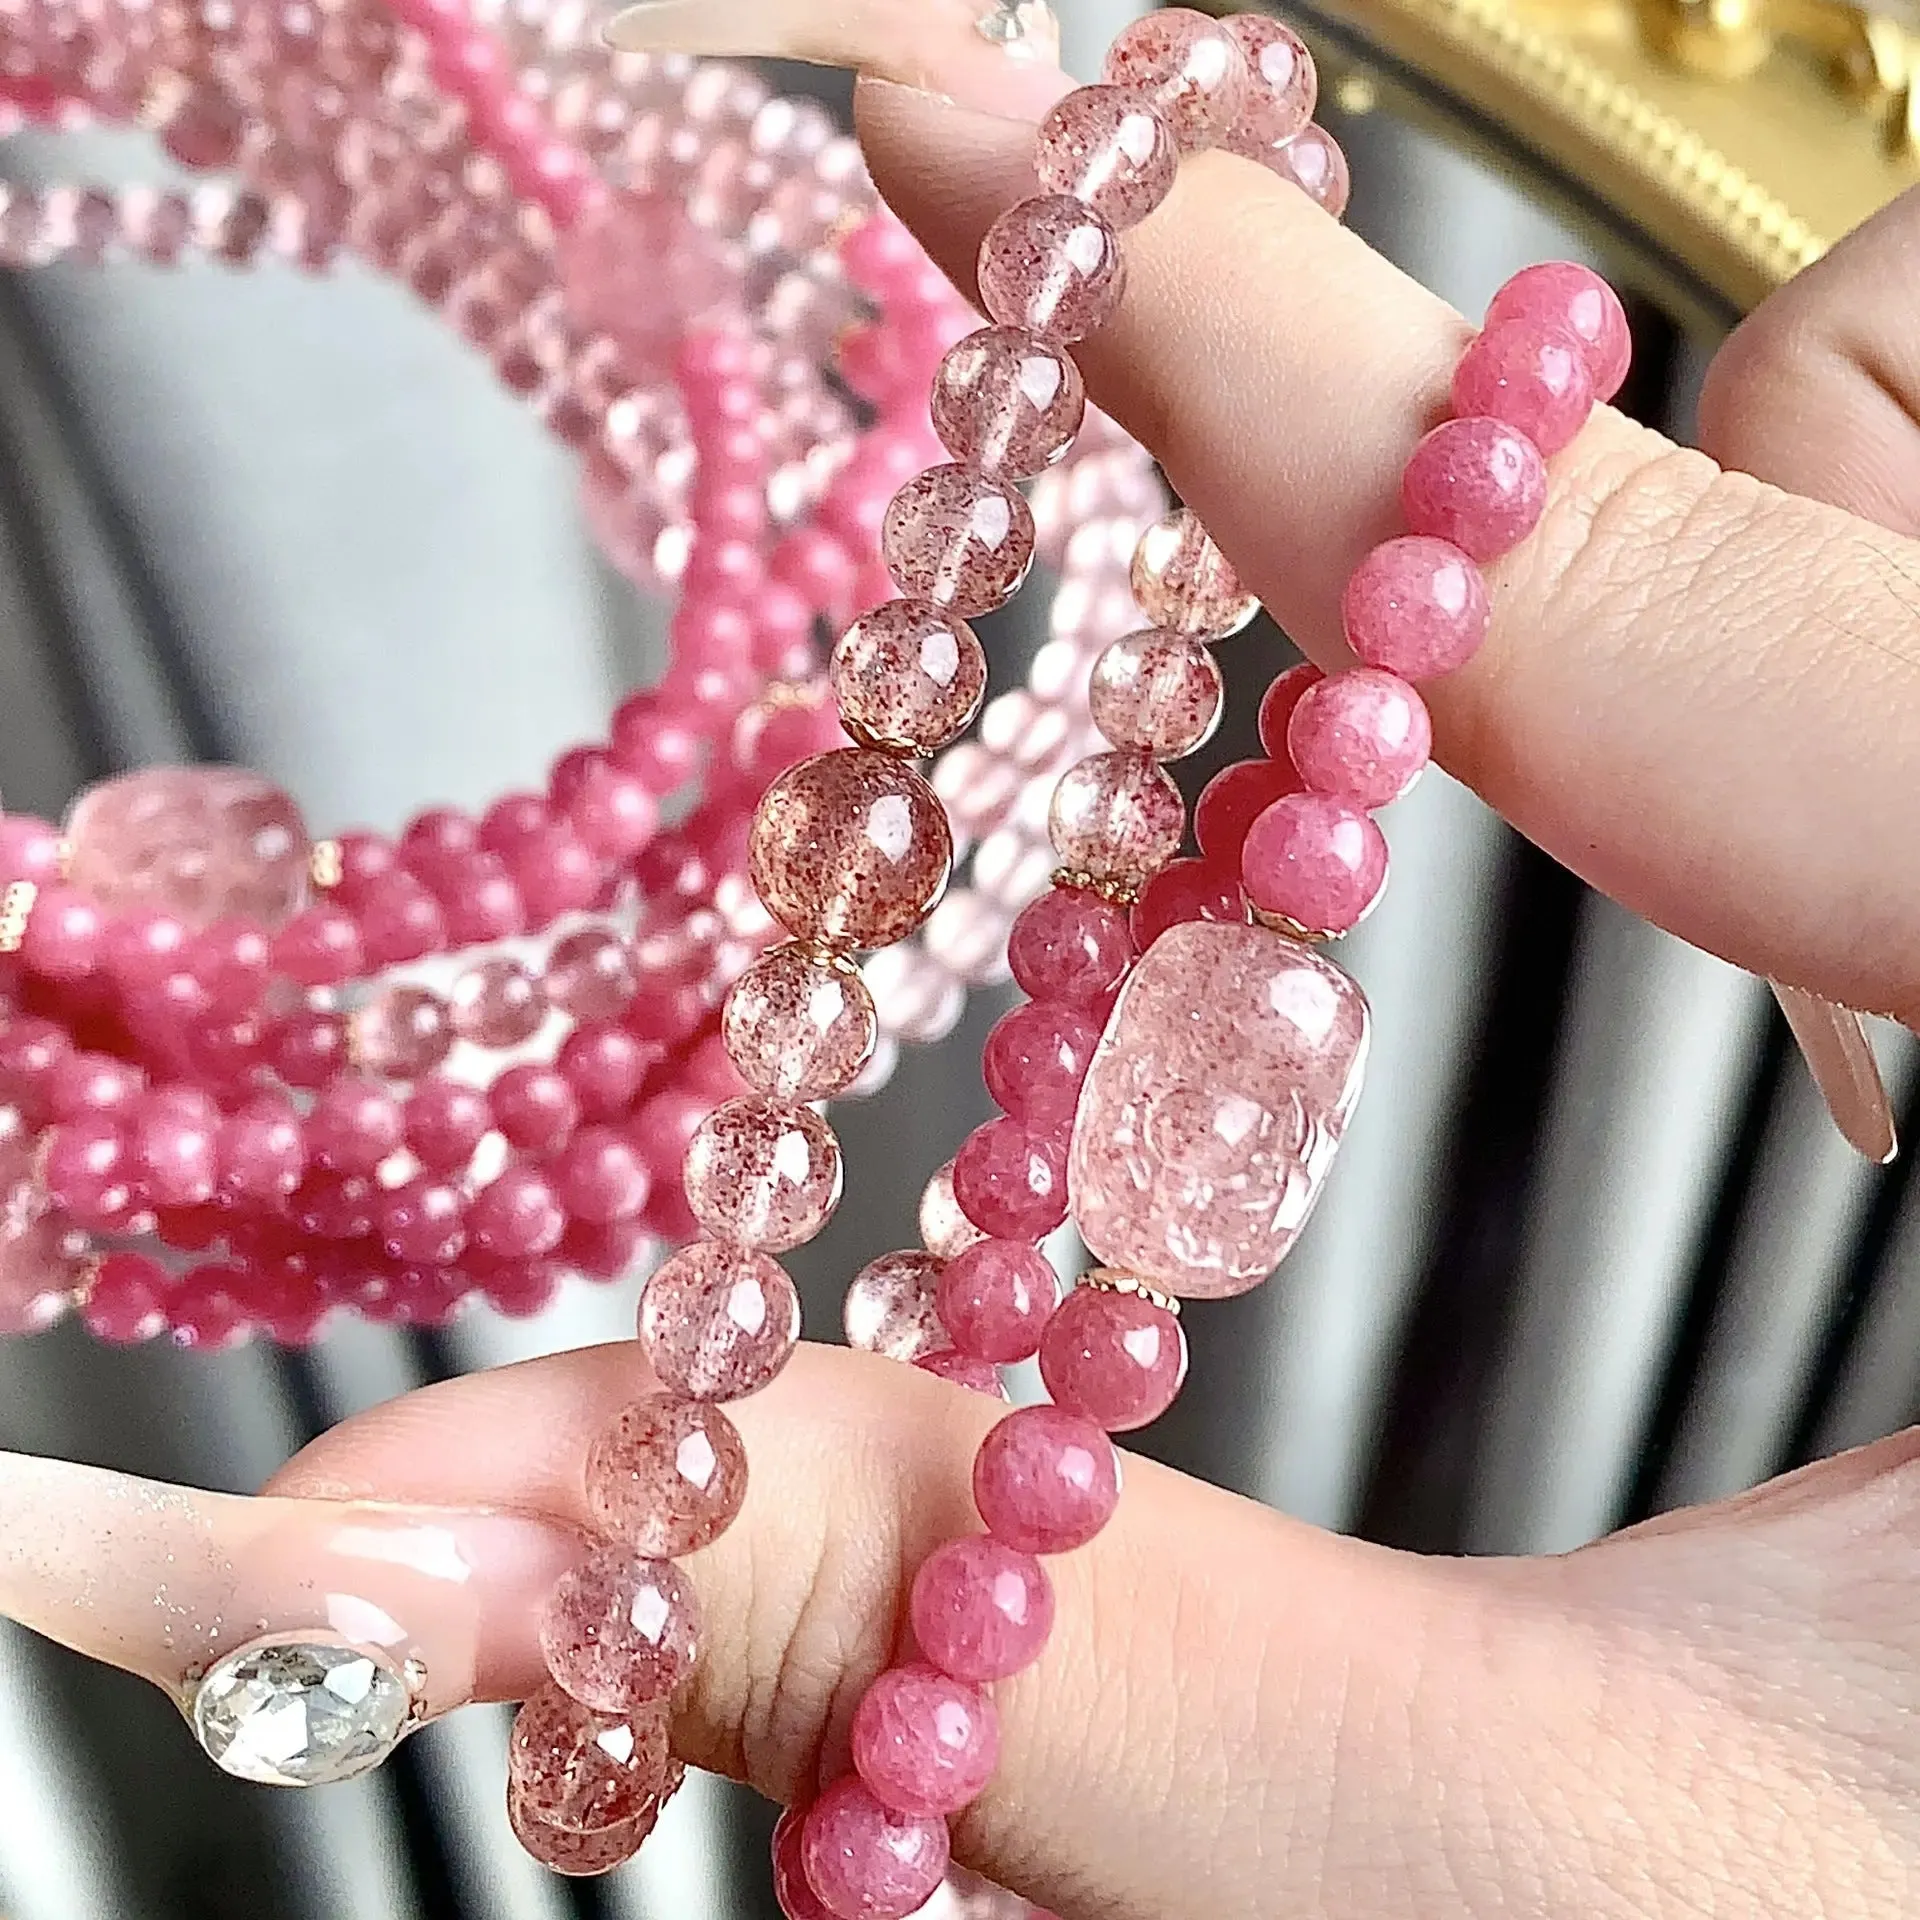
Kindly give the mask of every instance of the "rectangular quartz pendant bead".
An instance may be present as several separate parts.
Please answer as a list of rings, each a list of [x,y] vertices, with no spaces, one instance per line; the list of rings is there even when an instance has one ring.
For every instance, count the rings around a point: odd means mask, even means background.
[[[1102,1264],[1135,1274],[1166,1293],[1189,1298],[1225,1297],[1246,1291],[1268,1276],[1293,1245],[1319,1195],[1359,1093],[1369,1037],[1366,998],[1350,977],[1311,947],[1257,926],[1188,921],[1169,928],[1135,964],[1083,1083],[1072,1136],[1069,1181],[1074,1217],[1085,1244]]]

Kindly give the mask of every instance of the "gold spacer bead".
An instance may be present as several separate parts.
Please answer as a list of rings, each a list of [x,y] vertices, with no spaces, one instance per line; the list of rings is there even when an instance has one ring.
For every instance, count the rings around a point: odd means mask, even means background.
[[[1115,905],[1128,906],[1135,904],[1138,898],[1138,888],[1128,882],[1099,878],[1083,871],[1062,867],[1056,869],[1051,877],[1054,885],[1093,893]]]
[[[10,883],[0,897],[0,954],[16,954],[22,946],[30,915],[40,890],[34,882],[21,880]]]
[[[1077,1285],[1139,1297],[1177,1317],[1181,1310],[1181,1303],[1177,1298],[1153,1287],[1140,1277],[1125,1270],[1098,1268],[1080,1275]]]
[[[343,858],[340,843],[333,839],[324,839],[314,843],[310,853],[309,876],[313,886],[324,891],[339,886],[343,875]]]
[[[1255,921],[1268,929],[1307,944],[1324,944],[1345,937],[1343,933],[1309,930],[1286,915],[1257,908],[1249,904],[1249,910]]]
[[[917,760],[924,757],[921,749],[913,743],[875,733],[858,721],[842,712],[839,721],[841,728],[855,745],[861,749],[909,760]]]

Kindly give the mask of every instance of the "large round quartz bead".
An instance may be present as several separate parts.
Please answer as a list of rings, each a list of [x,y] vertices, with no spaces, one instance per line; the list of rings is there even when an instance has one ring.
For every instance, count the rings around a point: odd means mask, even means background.
[[[196,928],[233,915],[277,930],[298,912],[306,900],[311,840],[292,798],[248,770],[223,767],[149,769],[116,778],[91,789],[79,799],[66,822],[70,882],[107,910],[154,909]]]
[[[259,1784],[305,1788],[345,1780],[379,1765],[395,1748],[406,1727],[411,1699],[401,1678],[391,1667],[363,1649],[326,1641],[283,1641],[246,1646],[224,1657],[209,1670],[193,1698],[193,1725],[203,1749],[225,1772]]]

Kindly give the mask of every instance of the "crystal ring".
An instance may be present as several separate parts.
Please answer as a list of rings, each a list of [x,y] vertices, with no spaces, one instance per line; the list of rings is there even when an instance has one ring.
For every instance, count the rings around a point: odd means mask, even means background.
[[[417,1658],[397,1666],[385,1652],[319,1631],[259,1638],[222,1656],[198,1679],[183,1704],[202,1750],[226,1773],[260,1785],[310,1788],[349,1779],[379,1766],[423,1719],[426,1671]]]

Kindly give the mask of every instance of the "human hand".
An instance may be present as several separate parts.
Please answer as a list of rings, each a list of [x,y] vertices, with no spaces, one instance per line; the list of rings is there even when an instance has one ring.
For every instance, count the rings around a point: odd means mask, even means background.
[[[1920,1531],[1911,1435],[1748,1496],[1550,1561],[1427,1562],[1332,1538],[1136,1461],[1116,1520],[1090,1549],[1056,1563],[1060,1624],[1041,1664],[998,1689],[1006,1758],[992,1789],[956,1827],[958,1854],[1075,1919],[1213,1913],[1381,1920],[1503,1914],[1894,1915],[1914,1903],[1920,1642],[1907,1605]],[[1897,884],[1920,735],[1906,719],[1918,674],[1908,501],[1920,504],[1920,445],[1864,309],[1917,222],[1904,208],[1801,284],[1727,354],[1706,415],[1718,447],[1899,522],[1899,534],[1738,477],[1605,413],[1554,466],[1554,502],[1535,540],[1492,574],[1498,618],[1487,648],[1434,699],[1442,759],[1553,853],[1661,923],[1742,963],[1850,1002],[1920,1015],[1919,898]],[[1235,160],[1191,164],[1168,208],[1137,235],[1127,309],[1084,359],[1094,395],[1151,445],[1275,615],[1323,662],[1336,656],[1339,583],[1390,522],[1399,462],[1436,411],[1465,326],[1280,184]],[[843,1766],[847,1716],[899,1635],[904,1581],[931,1544],[971,1525],[966,1471],[991,1406],[888,1362],[811,1350],[737,1413],[757,1477],[740,1525],[693,1561],[709,1649],[676,1731],[682,1753],[790,1799]],[[611,1347],[432,1389],[352,1422],[310,1448],[275,1485],[307,1500],[284,1524],[322,1528],[340,1497],[524,1513],[564,1561],[588,1438],[647,1385],[635,1351]],[[957,272],[991,216],[1023,190],[1028,134],[896,88],[865,88],[861,115],[876,173],[896,207]],[[540,1675],[520,1584],[475,1552],[498,1593],[474,1679],[481,1695],[515,1697]],[[45,1568],[15,1548],[0,1598],[47,1624]]]

